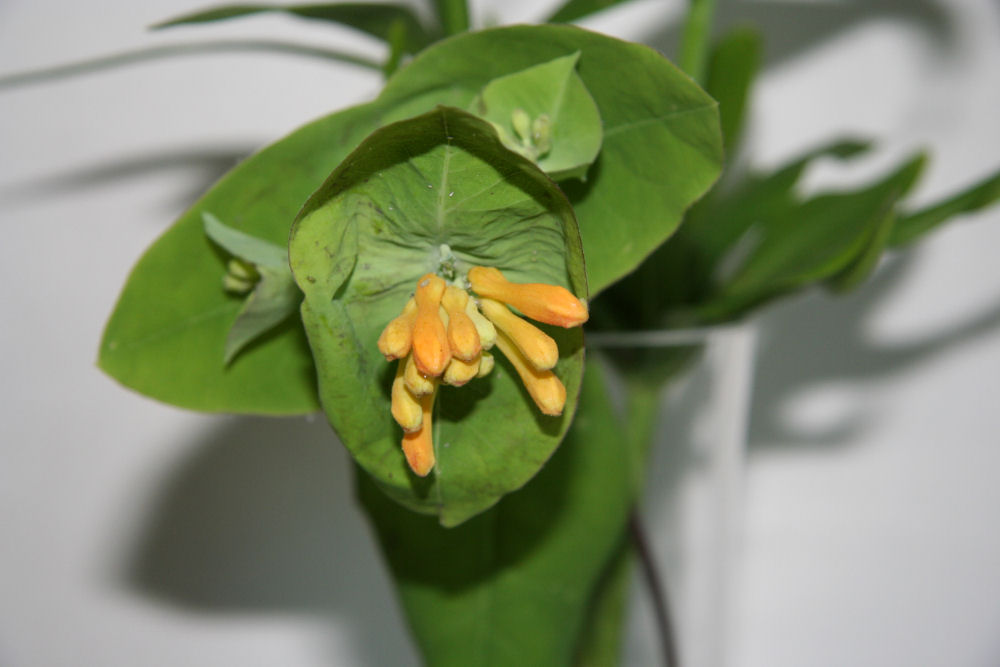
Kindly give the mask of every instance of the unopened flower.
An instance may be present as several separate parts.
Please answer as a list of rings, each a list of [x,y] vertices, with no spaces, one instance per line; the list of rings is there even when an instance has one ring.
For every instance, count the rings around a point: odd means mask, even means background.
[[[439,311],[446,285],[443,279],[433,274],[425,274],[418,283],[414,298],[416,303],[417,312],[413,327],[412,340],[413,356],[418,370],[429,376],[438,376],[443,372],[451,357],[445,325],[441,319]]]
[[[432,410],[440,382],[458,387],[489,373],[496,363],[489,351],[494,345],[508,358],[539,410],[546,415],[557,416],[562,413],[566,400],[566,388],[552,370],[558,361],[559,353],[556,341],[538,328],[510,310],[509,305],[530,319],[565,327],[577,326],[588,319],[587,306],[564,287],[537,283],[518,284],[508,281],[496,268],[476,267],[469,271],[468,280],[479,299],[472,299],[468,292],[434,274],[427,274],[418,281],[414,296],[405,305],[401,314],[387,325],[378,341],[379,350],[390,360],[399,359],[391,391],[392,415],[404,431],[402,446],[407,462],[415,474],[425,476],[432,470],[435,462],[432,433]]]
[[[578,326],[586,322],[589,316],[586,305],[568,290],[560,286],[541,283],[513,283],[507,280],[499,270],[491,267],[475,267],[468,272],[469,281],[473,290],[477,295],[501,301],[517,309],[527,317],[537,321],[567,328]]]

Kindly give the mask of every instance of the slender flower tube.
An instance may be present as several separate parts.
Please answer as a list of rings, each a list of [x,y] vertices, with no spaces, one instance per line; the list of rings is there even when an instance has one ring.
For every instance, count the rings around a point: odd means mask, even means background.
[[[435,457],[433,445],[433,433],[432,414],[436,391],[419,398],[422,412],[422,422],[420,428],[414,431],[404,433],[401,443],[401,446],[408,464],[411,469],[416,475],[424,477],[432,470],[435,464]]]
[[[473,299],[469,299],[466,306],[466,313],[470,318],[474,324],[480,337],[481,347],[484,350],[489,350],[494,346],[496,338],[496,331],[492,322],[482,315]]]
[[[517,372],[531,397],[541,412],[546,415],[555,416],[561,415],[566,401],[566,391],[564,386],[551,370],[540,370],[534,367],[522,354],[515,344],[501,331],[497,337],[496,345],[512,364]]]
[[[406,386],[404,378],[404,371],[407,361],[403,359],[398,361],[396,374],[391,388],[391,412],[396,422],[408,433],[419,429],[422,423],[423,412],[419,398],[412,393]]]
[[[589,314],[586,305],[568,290],[560,286],[540,283],[515,283],[508,281],[498,269],[491,267],[474,267],[468,273],[468,278],[472,288],[477,295],[501,301],[517,309],[527,317],[540,322],[568,328],[580,325],[587,321]]]
[[[403,358],[407,356],[411,348],[413,329],[417,314],[417,308],[415,298],[410,298],[405,305],[402,313],[390,322],[381,333],[378,342],[378,348],[388,361]]]
[[[454,286],[447,286],[442,299],[442,305],[448,315],[447,336],[452,356],[466,362],[470,362],[475,359],[482,349],[479,334],[474,322],[466,312],[469,296],[466,291]]]
[[[445,369],[451,356],[445,326],[440,316],[439,311],[446,285],[444,280],[434,274],[425,274],[418,283],[414,298],[417,306],[417,313],[413,328],[412,352],[417,369],[425,375],[435,377],[440,375]]]
[[[558,361],[559,353],[556,341],[533,325],[517,316],[501,303],[489,298],[480,298],[480,307],[485,316],[494,323],[499,330],[521,351],[526,359],[538,370],[548,370],[554,367]]]

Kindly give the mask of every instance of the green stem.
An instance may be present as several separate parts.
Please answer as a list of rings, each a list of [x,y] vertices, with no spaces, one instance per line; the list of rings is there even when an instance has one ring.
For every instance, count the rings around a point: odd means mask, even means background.
[[[470,27],[468,7],[466,0],[434,0],[440,24],[443,31],[446,36],[452,35],[467,31]]]
[[[697,82],[704,83],[707,64],[713,18],[716,4],[716,0],[691,0],[683,32],[679,57],[680,67]]]

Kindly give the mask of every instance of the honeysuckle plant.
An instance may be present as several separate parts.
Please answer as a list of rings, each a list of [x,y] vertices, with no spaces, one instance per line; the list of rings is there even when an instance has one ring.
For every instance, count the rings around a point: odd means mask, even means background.
[[[628,549],[625,530],[640,490],[656,396],[695,348],[665,354],[641,350],[610,360],[586,349],[584,331],[698,326],[736,320],[778,296],[816,284],[843,291],[864,281],[886,249],[907,245],[952,216],[989,205],[1000,196],[998,173],[941,202],[914,211],[904,203],[926,159],[916,155],[868,186],[804,198],[795,187],[806,166],[819,157],[851,158],[869,147],[852,139],[822,147],[769,174],[725,172],[724,187],[713,188],[737,148],[744,111],[759,60],[760,40],[753,30],[738,30],[713,43],[708,39],[712,3],[694,0],[687,20],[679,67],[652,49],[566,25],[499,27],[470,33],[464,1],[436,0],[433,26],[400,4],[346,4],[219,7],[165,22],[161,28],[232,19],[264,11],[348,25],[386,42],[385,86],[375,100],[321,117],[251,156],[218,182],[145,252],[129,277],[105,330],[98,363],[109,375],[138,392],[182,407],[213,412],[294,416],[321,410],[357,465],[357,494],[378,535],[418,646],[428,665],[609,664],[617,654]],[[617,2],[570,0],[550,18],[554,24],[575,20]],[[611,406],[604,379],[620,372],[626,392],[623,412]]]

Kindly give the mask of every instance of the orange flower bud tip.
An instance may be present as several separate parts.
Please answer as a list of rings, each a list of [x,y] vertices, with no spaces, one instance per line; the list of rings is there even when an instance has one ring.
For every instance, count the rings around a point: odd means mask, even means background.
[[[401,314],[388,323],[382,332],[378,340],[378,348],[388,361],[405,357],[409,353],[412,342],[412,331],[417,313],[416,301],[412,298],[407,301]]]
[[[407,463],[416,476],[425,477],[430,473],[436,463],[429,428],[425,426],[416,432],[404,434],[401,444]]]
[[[442,379],[447,384],[453,386],[461,386],[478,376],[480,365],[480,359],[478,356],[469,361],[462,360],[456,357],[452,359],[445,371]]]
[[[443,279],[433,274],[427,274],[419,281],[414,298],[417,306],[417,313],[413,328],[412,339],[413,356],[420,372],[429,376],[439,376],[446,367],[451,355],[447,337],[447,331],[439,313],[442,298],[446,285]]]
[[[417,431],[404,433],[401,443],[402,450],[409,466],[416,475],[424,477],[432,470],[435,464],[435,458],[432,435],[432,413],[435,394],[433,393],[420,398],[420,405],[422,412],[422,425]]]
[[[436,387],[434,379],[428,377],[420,372],[415,361],[412,353],[406,360],[403,377],[406,388],[417,397],[426,395],[432,393]]]
[[[398,363],[397,372],[392,385],[391,394],[391,413],[396,422],[407,432],[419,430],[422,424],[423,413],[420,399],[407,389],[404,377],[405,360]]]

